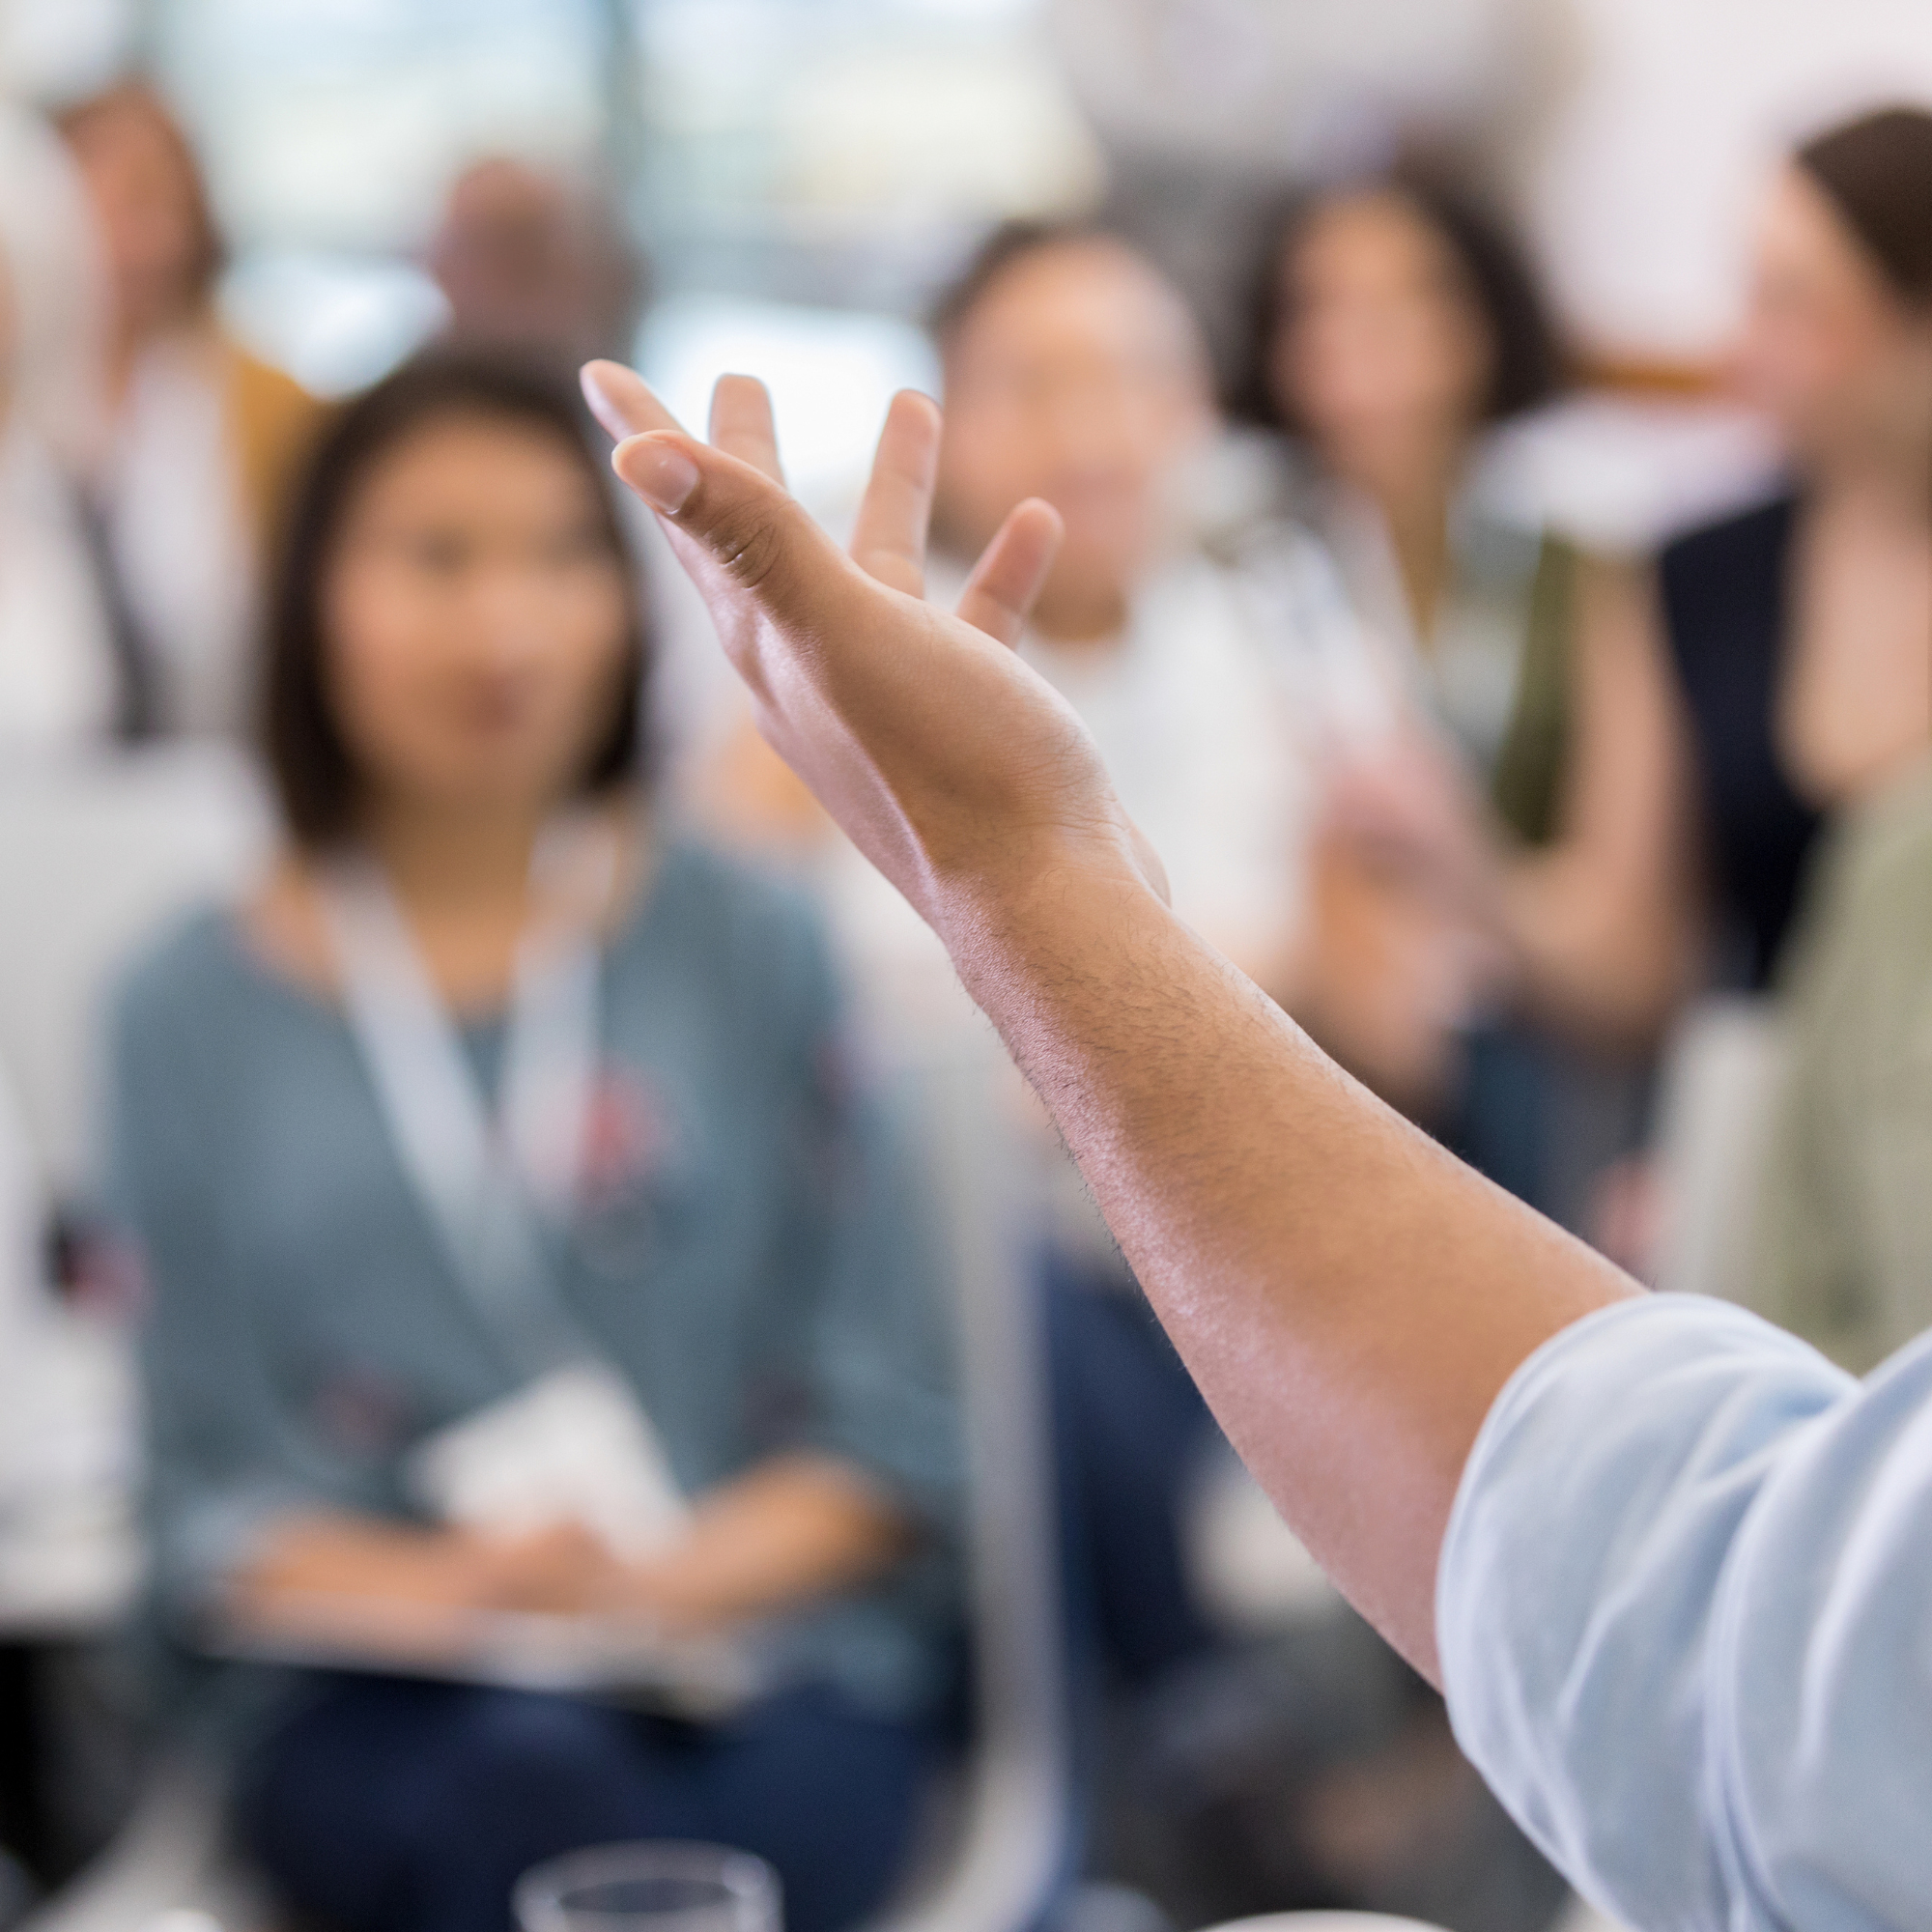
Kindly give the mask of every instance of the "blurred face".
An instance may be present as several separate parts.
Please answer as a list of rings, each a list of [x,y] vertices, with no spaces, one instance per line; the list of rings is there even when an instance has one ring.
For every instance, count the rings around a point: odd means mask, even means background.
[[[1816,460],[1887,442],[1905,424],[1922,417],[1930,326],[1913,317],[1835,211],[1826,192],[1794,167],[1776,181],[1762,216],[1747,320],[1735,357],[1735,377],[1746,397],[1775,420],[1795,456]]]
[[[1378,192],[1336,200],[1317,212],[1280,264],[1282,322],[1268,358],[1271,387],[1288,413],[1302,422],[1327,461],[1345,473],[1467,439],[1481,418],[1492,375],[1494,344],[1450,246],[1413,206],[1399,194]]]
[[[1205,361],[1191,319],[1178,296],[1131,251],[1096,241],[1050,248],[1018,260],[997,277],[960,325],[946,356],[946,429],[940,463],[939,507],[948,534],[967,554],[977,553],[1018,500],[1036,495],[1054,504],[1065,521],[1066,537],[1041,607],[1042,623],[1056,608],[1099,607],[1123,599],[1168,535],[1170,481],[1177,468],[1208,432],[1212,421]]]
[[[432,270],[450,306],[451,335],[523,352],[551,353],[576,360],[608,352],[619,337],[630,279],[617,236],[602,231],[595,208],[566,182],[518,162],[497,160],[477,164],[458,180],[430,253]]]
[[[323,587],[327,686],[350,753],[372,791],[384,802],[543,813],[571,793],[627,676],[625,564],[611,553],[590,482],[555,438],[541,429],[476,417],[453,417],[419,428],[379,461],[351,507]]]
[[[181,320],[199,298],[195,283],[203,243],[198,192],[176,136],[151,105],[131,99],[111,101],[83,116],[71,133],[71,144],[96,213],[123,329],[135,337]]]

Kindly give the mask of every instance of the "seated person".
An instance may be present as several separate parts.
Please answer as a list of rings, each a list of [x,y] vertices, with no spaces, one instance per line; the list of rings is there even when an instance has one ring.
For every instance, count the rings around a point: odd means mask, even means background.
[[[1572,690],[1578,555],[1570,543],[1499,501],[1488,460],[1494,432],[1555,396],[1562,365],[1554,330],[1527,262],[1504,228],[1449,184],[1406,171],[1334,187],[1298,200],[1277,225],[1257,273],[1255,335],[1236,405],[1261,427],[1283,438],[1282,505],[1297,524],[1317,527],[1330,545],[1350,592],[1382,642],[1394,647],[1433,715],[1479,777],[1497,814],[1527,846],[1545,843],[1554,831]]]
[[[840,1005],[814,924],[796,899],[663,828],[637,770],[642,631],[633,560],[573,398],[513,366],[445,353],[404,368],[338,416],[298,497],[271,610],[267,742],[289,833],[283,859],[247,904],[198,915],[156,947],[127,987],[113,1050],[116,1195],[149,1284],[145,1340],[157,1610],[178,1650],[240,1648],[351,1666],[280,1672],[220,1664],[198,1713],[228,1725],[242,1838],[295,1909],[351,1932],[497,1932],[521,1871],[559,1851],[620,1838],[717,1839],[763,1854],[780,1871],[792,1932],[850,1924],[877,1903],[900,1869],[933,1753],[955,1621],[948,1545],[959,1465],[933,1254],[840,1061]],[[620,1636],[739,1634],[756,1689],[711,1722],[476,1683],[472,1659],[507,1611],[594,1618]]]
[[[1255,329],[1236,405],[1279,443],[1277,512],[1296,530],[1312,526],[1332,548],[1351,599],[1432,720],[1439,746],[1411,745],[1391,764],[1350,775],[1337,822],[1361,817],[1354,801],[1430,784],[1436,764],[1454,762],[1435,782],[1479,789],[1502,838],[1533,853],[1557,837],[1579,678],[1575,636],[1588,571],[1575,547],[1497,497],[1492,454],[1494,432],[1555,394],[1562,367],[1556,336],[1528,263],[1505,228],[1450,182],[1409,169],[1299,196],[1275,226],[1255,275]],[[1575,1223],[1594,1191],[1557,1129],[1566,1125],[1593,1146],[1611,1125],[1563,1118],[1592,1104],[1603,1073],[1569,1062],[1546,1033],[1487,1020],[1463,1036],[1453,1094],[1432,1124],[1475,1165],[1525,1200]]]

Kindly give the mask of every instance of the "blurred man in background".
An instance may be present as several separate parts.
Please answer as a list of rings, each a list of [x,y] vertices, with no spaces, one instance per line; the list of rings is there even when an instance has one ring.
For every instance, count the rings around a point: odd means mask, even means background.
[[[489,156],[470,164],[453,182],[428,253],[428,266],[450,307],[446,334],[468,346],[537,356],[570,369],[590,356],[628,354],[646,293],[643,261],[611,198],[587,180],[507,156]]]

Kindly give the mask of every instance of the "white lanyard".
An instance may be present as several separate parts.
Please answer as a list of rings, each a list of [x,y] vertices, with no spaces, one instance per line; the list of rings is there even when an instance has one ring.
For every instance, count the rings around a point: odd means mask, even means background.
[[[574,822],[545,836],[533,863],[532,880],[555,909],[534,920],[519,947],[497,1115],[494,1121],[451,1018],[436,990],[380,866],[364,855],[341,858],[321,870],[319,895],[336,957],[347,1015],[400,1162],[443,1244],[460,1284],[525,1370],[540,1372],[589,1353],[560,1297],[539,1231],[539,1212],[567,1221],[578,1197],[597,1050],[600,975],[591,908],[608,906],[614,882],[615,845],[608,827]]]

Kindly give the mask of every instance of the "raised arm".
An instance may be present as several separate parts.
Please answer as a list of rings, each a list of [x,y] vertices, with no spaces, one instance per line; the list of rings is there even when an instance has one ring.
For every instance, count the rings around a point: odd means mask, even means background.
[[[752,695],[761,729],[863,850],[928,922],[1056,1120],[1144,1288],[1232,1439],[1287,1518],[1352,1599],[1425,1673],[1436,1674],[1434,1588],[1444,1527],[1475,1435],[1504,1383],[1533,1350],[1577,1318],[1636,1290],[1598,1258],[1463,1168],[1328,1062],[1282,1012],[1170,913],[1158,866],[1126,818],[1087,732],[1067,706],[1009,649],[1058,540],[1054,513],[1037,502],[1018,507],[977,569],[956,618],[921,602],[922,560],[939,423],[932,404],[908,394],[894,403],[850,557],[837,550],[782,489],[762,389],[741,378],[721,384],[710,448],[682,434],[639,380],[611,364],[592,364],[585,391],[619,441],[617,471],[662,517]]]

